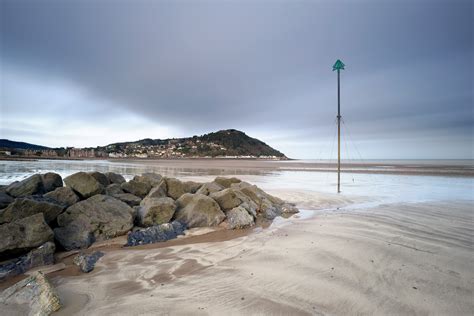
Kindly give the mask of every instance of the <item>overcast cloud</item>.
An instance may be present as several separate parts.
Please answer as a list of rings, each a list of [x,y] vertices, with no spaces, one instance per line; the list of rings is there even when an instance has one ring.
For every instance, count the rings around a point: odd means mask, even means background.
[[[338,57],[348,65],[342,74],[342,114],[347,127],[363,158],[473,158],[473,6],[470,0],[420,1],[156,1],[47,1],[1,0],[0,5],[0,24],[1,30],[0,137],[52,146],[93,146],[128,140],[190,136],[220,129],[235,128],[261,139],[294,158],[329,158],[334,137],[337,99],[336,75],[330,69]],[[357,157],[356,150],[345,154]]]

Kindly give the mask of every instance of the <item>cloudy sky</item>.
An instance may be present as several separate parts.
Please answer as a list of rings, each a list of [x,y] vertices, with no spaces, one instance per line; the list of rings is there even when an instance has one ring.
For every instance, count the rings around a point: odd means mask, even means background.
[[[175,0],[117,1],[0,0],[0,137],[50,146],[94,146],[146,138],[162,138],[198,135],[219,129],[236,128],[264,141],[294,158],[330,158],[333,147],[337,106],[337,80],[331,68],[338,57],[346,63],[346,69],[342,73],[341,105],[348,151],[342,153],[348,158],[365,158],[473,158],[473,2],[469,0],[316,1],[197,1]]]

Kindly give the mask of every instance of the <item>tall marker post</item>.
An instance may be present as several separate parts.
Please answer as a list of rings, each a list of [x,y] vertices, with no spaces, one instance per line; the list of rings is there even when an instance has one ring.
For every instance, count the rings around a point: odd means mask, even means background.
[[[340,124],[341,120],[340,107],[340,70],[344,70],[345,65],[339,58],[333,66],[333,71],[337,70],[338,94],[338,113],[337,117],[338,127],[338,175],[337,192],[340,193],[340,160],[341,156],[340,147]]]

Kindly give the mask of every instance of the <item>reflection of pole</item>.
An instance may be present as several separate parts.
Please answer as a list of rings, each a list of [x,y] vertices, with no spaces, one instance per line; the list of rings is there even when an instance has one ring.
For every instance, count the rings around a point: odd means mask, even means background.
[[[340,193],[340,157],[340,123],[341,119],[340,110],[340,69],[337,69],[338,87],[338,114],[337,118],[338,124],[338,183],[337,192]]]

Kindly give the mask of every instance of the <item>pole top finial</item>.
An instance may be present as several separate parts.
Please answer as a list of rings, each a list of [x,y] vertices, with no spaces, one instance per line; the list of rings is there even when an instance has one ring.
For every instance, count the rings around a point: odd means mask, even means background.
[[[342,61],[338,59],[333,66],[333,71],[338,70],[344,70],[345,65]]]

